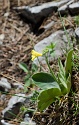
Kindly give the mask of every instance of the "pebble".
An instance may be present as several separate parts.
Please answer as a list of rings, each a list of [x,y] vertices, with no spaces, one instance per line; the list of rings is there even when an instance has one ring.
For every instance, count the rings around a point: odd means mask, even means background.
[[[1,124],[4,125],[13,125],[15,124],[10,124],[6,122],[4,121],[6,120],[1,120]]]
[[[79,27],[75,29],[75,33],[77,42],[79,43]]]
[[[11,89],[11,85],[7,80],[7,79],[2,77],[0,81],[0,90],[2,91],[6,91],[7,92]]]

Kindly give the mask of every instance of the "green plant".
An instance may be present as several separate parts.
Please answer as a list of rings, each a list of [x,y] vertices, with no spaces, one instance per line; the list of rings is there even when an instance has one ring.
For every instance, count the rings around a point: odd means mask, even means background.
[[[20,110],[23,114],[27,112],[34,112],[35,110],[30,108],[24,107],[26,106],[21,106]]]
[[[48,57],[46,55],[48,53],[45,53],[45,55],[46,62],[49,68],[50,72],[50,75],[49,73],[45,73],[43,72],[37,73],[32,76],[32,79],[35,85],[38,85],[36,86],[40,87],[41,90],[38,97],[38,109],[41,111],[48,107],[50,104],[56,100],[56,98],[63,96],[69,93],[70,91],[71,86],[71,82],[72,66],[72,55],[73,51],[72,49],[68,51],[65,63],[65,66],[63,66],[61,61],[60,58],[58,62],[59,68],[58,76],[55,76],[52,69],[51,68],[49,64]]]
[[[74,17],[74,21],[77,27],[78,25],[79,27],[79,15]]]
[[[39,93],[39,92],[35,90],[34,92],[33,90],[33,96],[29,99],[33,102],[31,103],[35,103],[37,100]]]
[[[75,71],[79,71],[79,50],[75,50],[73,56],[73,70]]]
[[[33,85],[32,84],[31,76],[37,71],[38,71],[38,67],[34,64],[31,65],[31,69],[29,69],[27,65],[24,63],[20,63],[19,66],[26,74],[25,78],[24,79],[25,82],[24,89],[25,92],[29,90],[27,89],[31,86],[29,85]]]

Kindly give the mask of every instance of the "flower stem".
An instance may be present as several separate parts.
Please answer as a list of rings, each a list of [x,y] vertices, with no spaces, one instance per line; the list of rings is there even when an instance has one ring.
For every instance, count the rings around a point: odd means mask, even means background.
[[[49,69],[51,74],[56,82],[58,82],[57,78],[55,77],[54,73],[51,68],[49,63],[47,55],[45,55],[45,57],[46,63]]]
[[[40,68],[40,72],[42,69],[38,56],[37,58]]]

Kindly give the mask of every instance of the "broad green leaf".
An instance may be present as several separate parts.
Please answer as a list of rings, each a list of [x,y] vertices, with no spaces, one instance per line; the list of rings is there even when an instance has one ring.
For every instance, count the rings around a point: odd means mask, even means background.
[[[20,63],[19,66],[24,72],[28,73],[28,69],[25,63]]]
[[[35,84],[42,89],[56,88],[57,88],[61,89],[60,88],[58,84],[50,74],[41,72],[42,73],[37,73],[32,76],[33,82],[34,80],[34,84]]]
[[[67,56],[65,64],[67,64],[65,66],[66,76],[70,75],[68,74],[70,73],[71,75],[71,69],[72,71],[71,67],[72,69],[72,57],[73,49],[72,49],[68,52]]]
[[[56,100],[56,97],[63,95],[62,94],[60,89],[58,88],[50,88],[52,89],[48,89],[43,91],[39,94],[38,101],[38,108],[41,112],[42,111],[46,108]]]

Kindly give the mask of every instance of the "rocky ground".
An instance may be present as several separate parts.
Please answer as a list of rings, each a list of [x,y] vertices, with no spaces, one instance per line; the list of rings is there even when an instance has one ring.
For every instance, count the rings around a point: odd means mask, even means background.
[[[22,62],[26,63],[29,69],[31,66],[31,51],[34,47],[36,51],[40,52],[44,49],[46,45],[49,45],[52,41],[56,41],[57,45],[55,50],[56,54],[55,57],[58,57],[63,55],[63,53],[62,48],[66,49],[66,45],[68,41],[68,40],[65,34],[63,25],[62,20],[63,20],[65,28],[67,29],[68,34],[71,41],[71,46],[73,41],[74,41],[74,46],[78,41],[79,36],[78,31],[78,26],[75,22],[75,16],[77,16],[79,12],[79,2],[75,0],[57,0],[52,4],[49,3],[53,1],[51,0],[1,0],[0,7],[0,125],[54,125],[77,125],[79,124],[78,115],[79,117],[78,109],[79,103],[78,101],[79,95],[77,91],[76,96],[73,93],[73,97],[71,95],[70,100],[71,102],[67,101],[70,99],[67,97],[64,98],[59,107],[58,102],[56,102],[53,104],[45,111],[43,113],[37,112],[34,115],[31,110],[28,113],[25,109],[20,110],[20,108],[24,105],[25,107],[29,107],[29,104],[31,109],[35,109],[35,104],[33,104],[33,100],[31,103],[30,99],[32,95],[31,93],[38,88],[32,88],[30,87],[28,92],[24,93],[24,77],[27,75],[19,68],[18,63]],[[79,83],[79,73],[74,73],[73,71],[73,83]],[[52,60],[50,56],[50,64],[55,68],[55,64],[57,64],[57,62],[56,58],[53,59]],[[44,72],[48,70],[46,66],[43,62],[43,58],[39,58],[40,62],[42,62]],[[30,6],[30,10],[28,7],[26,10],[21,7],[23,6]],[[35,8],[32,7],[41,6],[45,3],[47,3],[40,9],[39,7]],[[74,102],[72,106],[72,97]],[[62,16],[62,19],[59,14],[59,12]],[[31,12],[34,11],[34,14]],[[37,64],[37,61],[34,62]],[[20,7],[19,9],[16,7]],[[77,84],[77,88],[79,87]]]

